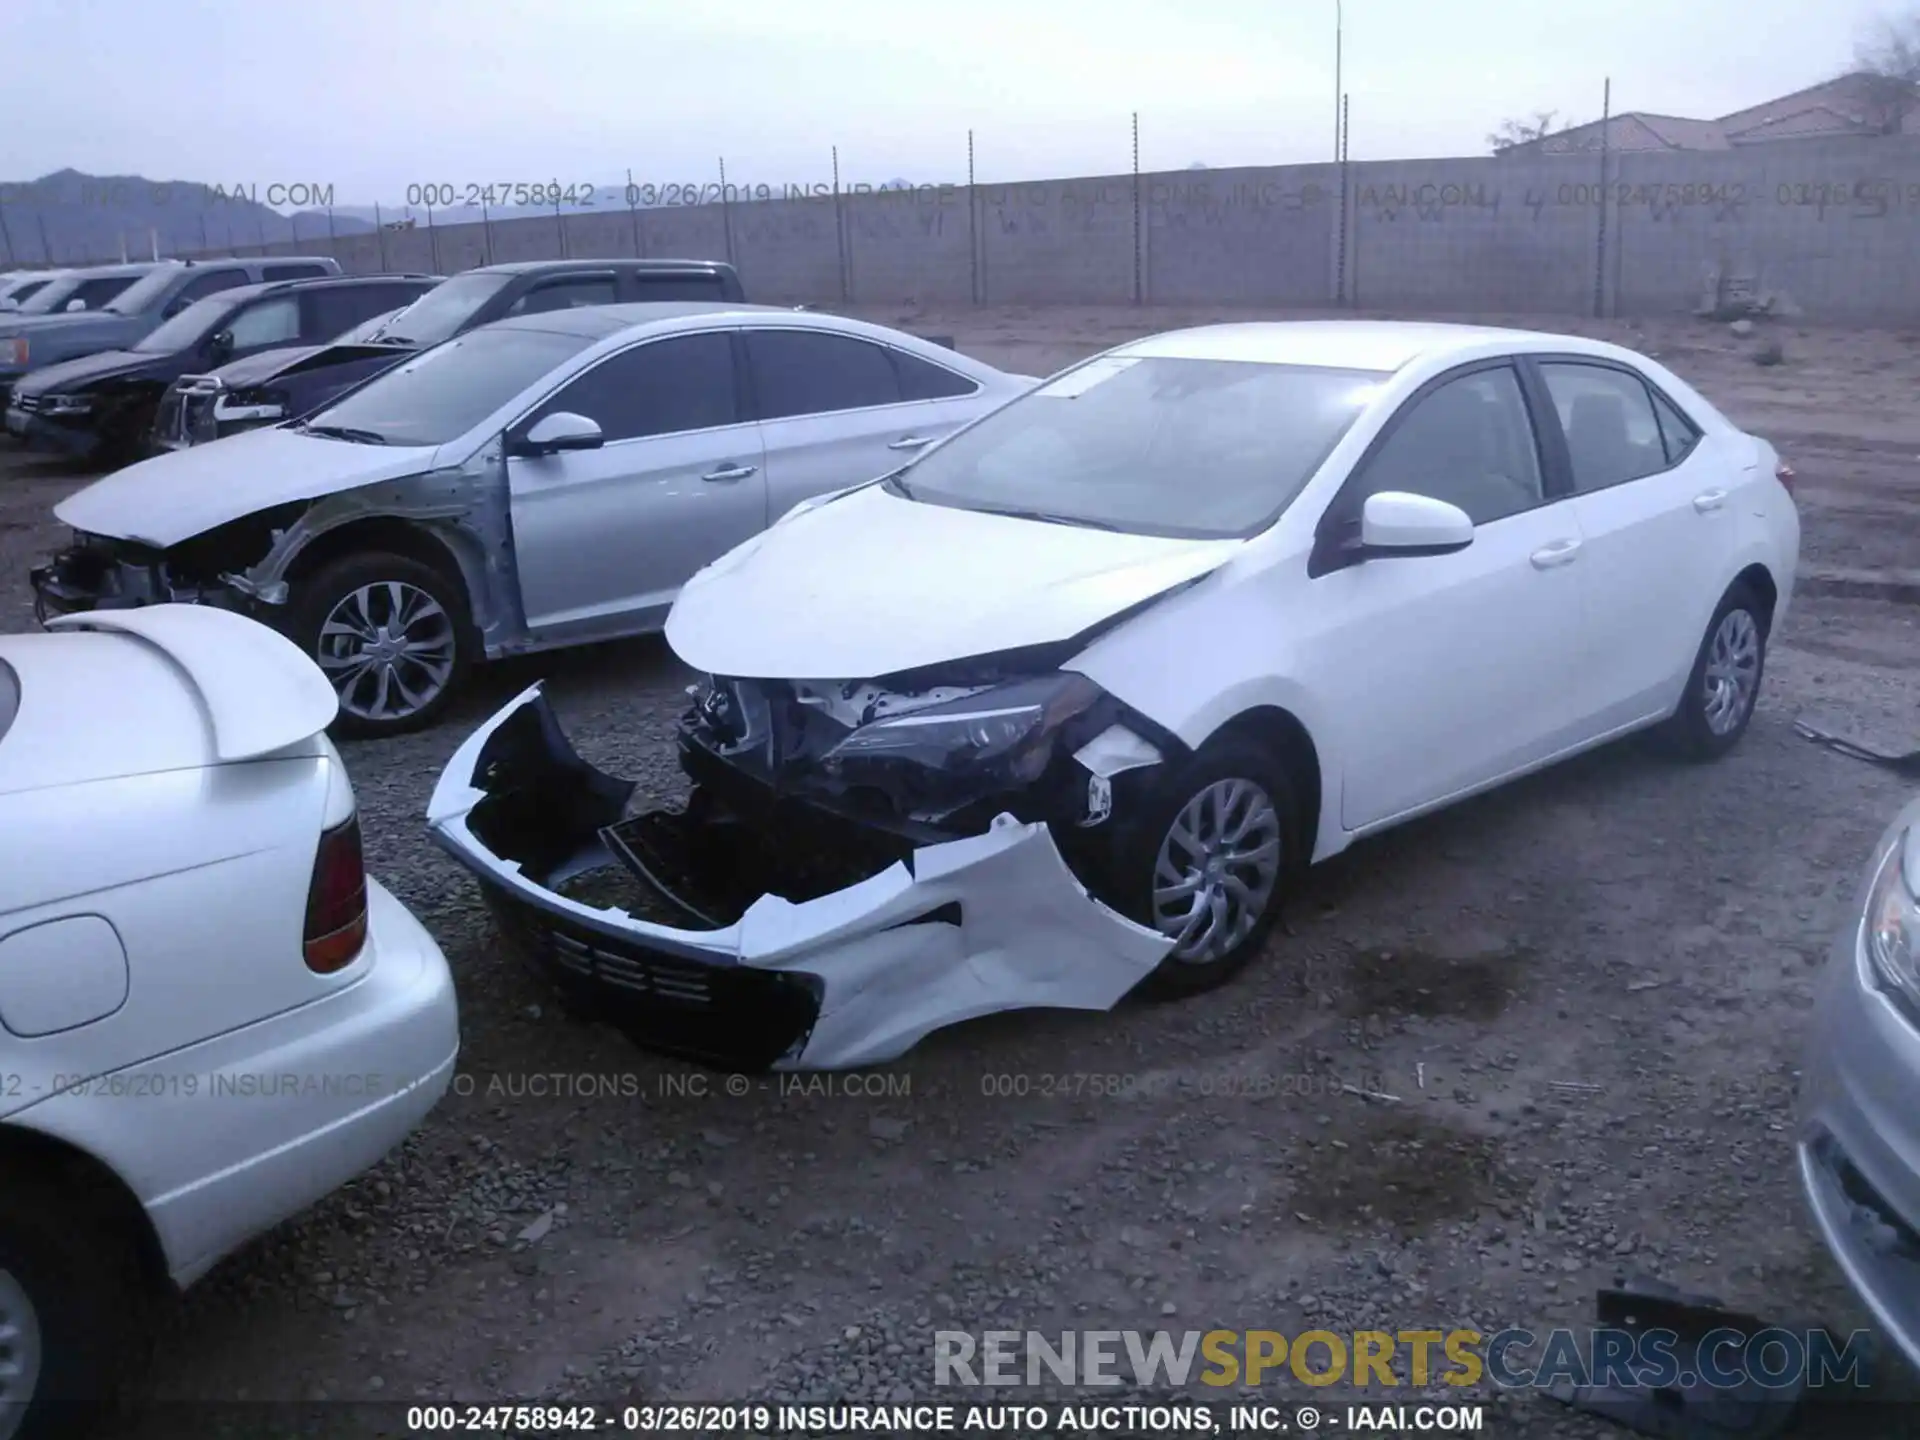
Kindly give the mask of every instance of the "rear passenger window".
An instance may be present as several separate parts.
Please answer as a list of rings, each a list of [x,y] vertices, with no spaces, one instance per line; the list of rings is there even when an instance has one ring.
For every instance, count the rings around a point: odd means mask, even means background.
[[[640,275],[634,277],[632,285],[633,299],[635,303],[689,302],[717,302],[727,299],[719,276],[654,276]]]
[[[979,387],[976,383],[948,369],[897,350],[889,350],[899,380],[902,400],[926,400],[959,397],[976,393]]]
[[[902,386],[886,347],[849,337],[804,330],[748,330],[745,337],[761,420],[896,404],[902,399]]]
[[[1648,387],[1636,376],[1612,367],[1566,362],[1546,362],[1540,367],[1566,439],[1577,493],[1588,493],[1657,473],[1669,466],[1667,448]]]
[[[292,264],[267,265],[262,270],[263,279],[268,282],[293,279],[318,277],[332,273],[325,267],[316,263],[296,263]]]
[[[1676,465],[1684,460],[1700,440],[1702,432],[1670,402],[1655,391],[1654,404],[1668,463]]]
[[[531,314],[576,307],[607,305],[616,303],[615,282],[612,276],[596,275],[553,281],[535,287],[513,304],[508,311],[509,315]]]

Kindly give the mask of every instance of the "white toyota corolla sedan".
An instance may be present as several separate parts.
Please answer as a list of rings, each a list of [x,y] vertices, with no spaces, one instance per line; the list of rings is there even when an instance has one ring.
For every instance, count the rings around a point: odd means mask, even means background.
[[[0,635],[0,1440],[49,1432],[54,1418],[88,1433],[76,1413],[108,1397],[154,1300],[197,1279],[223,1256],[375,1163],[419,1122],[447,1088],[459,1043],[454,989],[440,949],[401,904],[364,872],[354,790],[326,732],[338,704],[331,683],[289,640],[242,616],[206,607],[165,605],[56,619],[49,634]]]
[[[1144,338],[1069,369],[882,478],[802,505],[689,580],[665,625],[672,650],[707,677],[679,726],[680,755],[694,790],[685,812],[625,813],[633,790],[574,757],[535,686],[458,751],[436,791],[429,821],[565,993],[673,1050],[779,1066],[838,1067],[887,1060],[939,1026],[1020,1005],[1107,1008],[1133,989],[1180,995],[1216,985],[1255,953],[1300,869],[1366,836],[1630,732],[1655,727],[1688,755],[1721,756],[1745,732],[1795,576],[1800,531],[1787,468],[1769,443],[1740,431],[1674,373],[1640,354],[1577,337],[1432,324],[1321,322],[1222,325]],[[628,873],[628,888],[582,895],[573,877],[597,859]]]

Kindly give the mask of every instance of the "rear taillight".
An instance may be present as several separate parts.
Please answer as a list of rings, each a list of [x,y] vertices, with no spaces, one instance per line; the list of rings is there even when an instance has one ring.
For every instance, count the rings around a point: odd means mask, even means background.
[[[1796,477],[1794,470],[1783,460],[1779,460],[1776,465],[1775,475],[1780,484],[1785,488],[1790,495],[1793,493]]]
[[[304,950],[307,966],[316,973],[331,974],[345,967],[359,955],[367,935],[367,892],[361,838],[356,814],[322,833],[316,854],[309,893],[304,934]]]

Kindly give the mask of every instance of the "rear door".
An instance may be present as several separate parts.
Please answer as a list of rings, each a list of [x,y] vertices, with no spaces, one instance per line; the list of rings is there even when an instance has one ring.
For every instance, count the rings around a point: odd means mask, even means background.
[[[1730,463],[1703,442],[1702,431],[1637,371],[1621,363],[1578,357],[1539,356],[1530,363],[1547,402],[1550,447],[1558,447],[1570,475],[1586,553],[1579,569],[1589,621],[1589,649],[1580,676],[1599,730],[1609,730],[1664,713],[1675,702],[1731,565],[1738,537],[1728,505]]]
[[[766,453],[769,520],[776,519],[802,500],[885,474],[912,459],[918,451],[971,418],[977,409],[978,386],[966,377],[867,339],[820,330],[748,327],[743,331],[756,414],[760,417]]]
[[[759,430],[743,412],[732,333],[716,329],[650,340],[608,357],[572,380],[509,430],[509,448],[544,416],[562,411],[584,415],[600,425],[605,441],[596,449],[508,459],[518,584],[528,624],[538,640],[569,643],[656,627],[663,619],[681,585],[697,570],[762,529],[766,522],[765,470]]]

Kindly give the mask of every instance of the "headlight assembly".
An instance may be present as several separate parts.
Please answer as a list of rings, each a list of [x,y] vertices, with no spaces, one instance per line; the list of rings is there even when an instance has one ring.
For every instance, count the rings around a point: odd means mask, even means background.
[[[1037,779],[1047,768],[1059,728],[1094,704],[1103,694],[1091,681],[1075,673],[1061,672],[990,689],[965,698],[873,721],[852,731],[826,754],[823,761],[828,771],[841,771],[877,762],[904,762],[947,772],[1002,766],[1013,780],[1025,783]]]
[[[1899,834],[1883,859],[1871,885],[1863,919],[1863,941],[1869,957],[1880,979],[1915,1004],[1920,1006],[1920,827]]]
[[[83,395],[68,395],[56,394],[47,396],[42,401],[41,408],[43,413],[56,416],[77,416],[89,414],[94,406],[90,397]]]

